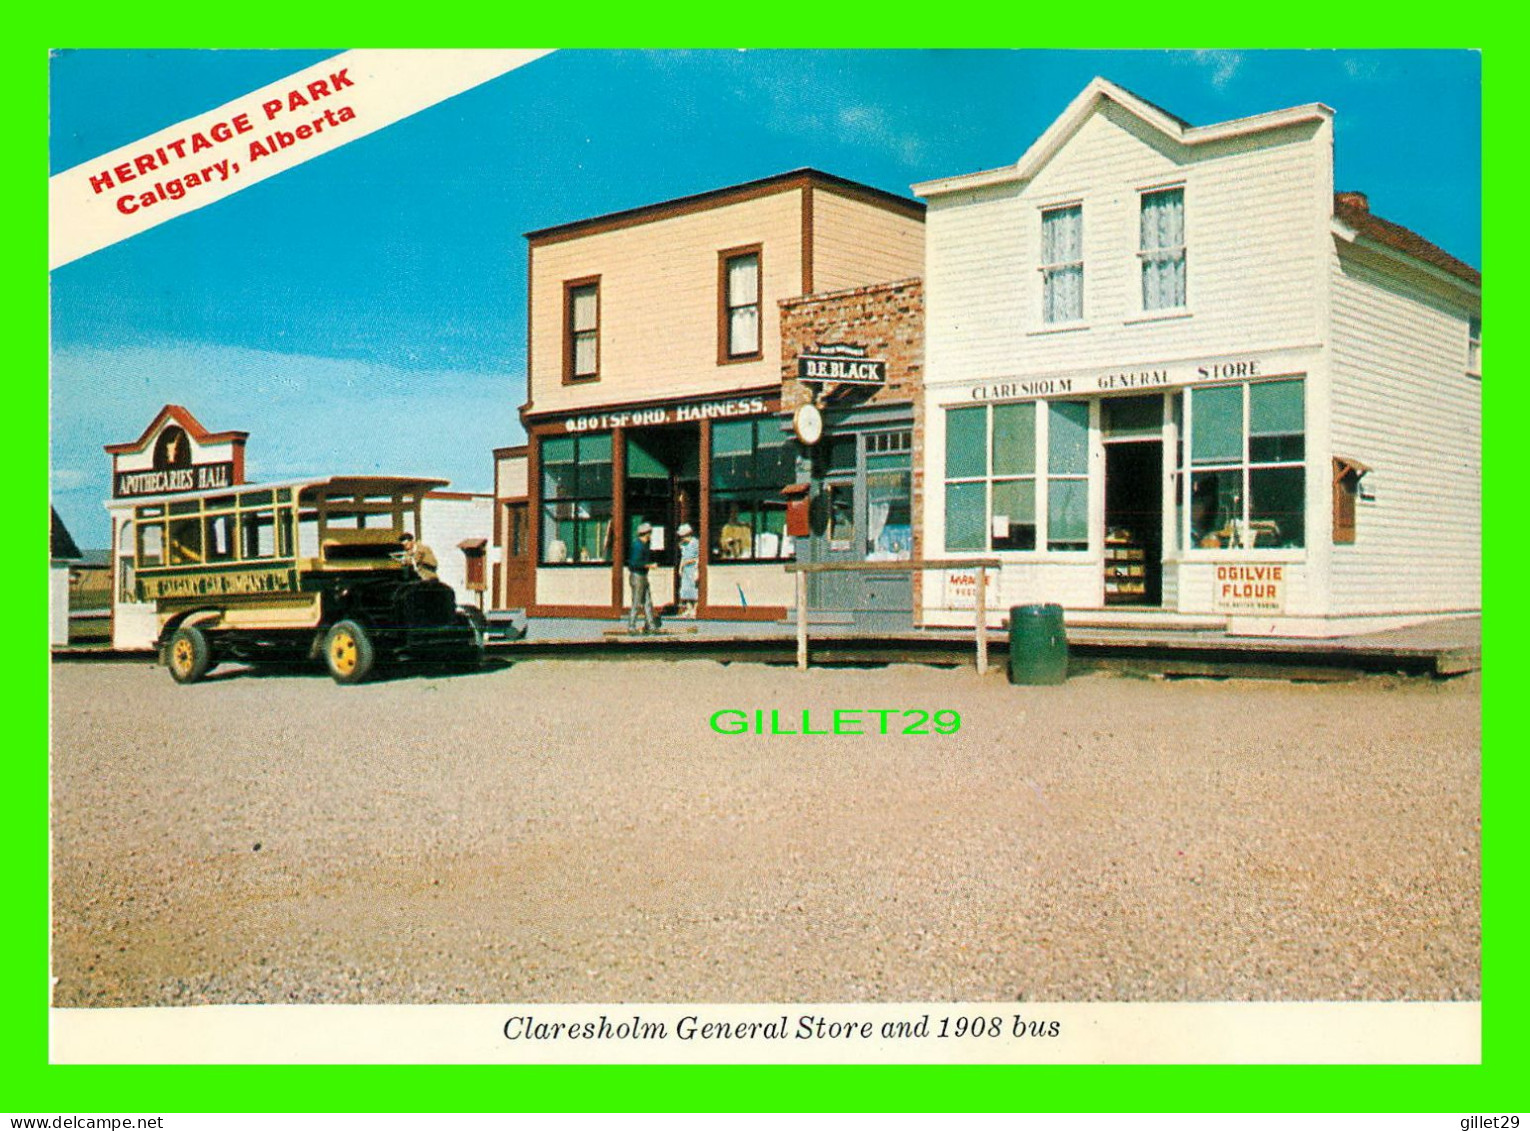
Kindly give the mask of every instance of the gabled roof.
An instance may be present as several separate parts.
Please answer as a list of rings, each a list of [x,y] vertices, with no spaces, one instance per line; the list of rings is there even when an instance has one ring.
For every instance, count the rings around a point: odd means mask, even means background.
[[[80,559],[83,555],[56,510],[50,507],[51,517],[50,557],[55,561]]]
[[[1353,240],[1357,237],[1376,243],[1429,265],[1477,288],[1481,287],[1482,273],[1409,229],[1371,213],[1362,193],[1335,193],[1334,219],[1341,227],[1337,232],[1344,238]]]
[[[923,220],[925,206],[920,202],[809,167],[798,169],[756,180],[527,232],[524,236],[534,247],[707,210],[778,193],[811,187],[827,191],[918,220]]]
[[[242,442],[248,438],[248,432],[238,431],[211,433],[184,407],[168,403],[161,410],[148,427],[136,441],[105,445],[105,450],[113,456],[143,451],[167,419],[179,424],[193,440],[200,444],[213,444],[229,442]]]
[[[1153,103],[1102,77],[1095,77],[1012,166],[919,183],[911,187],[916,195],[928,197],[996,184],[1031,180],[1106,100],[1116,104],[1165,137],[1188,147],[1276,129],[1300,122],[1329,119],[1334,111],[1318,102],[1201,127],[1194,126]]]

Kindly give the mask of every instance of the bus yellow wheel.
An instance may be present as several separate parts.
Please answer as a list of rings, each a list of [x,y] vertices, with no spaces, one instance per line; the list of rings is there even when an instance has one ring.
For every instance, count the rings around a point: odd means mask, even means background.
[[[166,652],[166,661],[173,679],[178,683],[187,684],[200,680],[212,666],[212,649],[205,633],[196,626],[182,626],[175,631],[170,640]]]
[[[360,623],[350,620],[344,620],[335,624],[326,635],[323,650],[327,668],[336,682],[344,684],[359,683],[367,678],[375,664],[375,649],[369,633]]]

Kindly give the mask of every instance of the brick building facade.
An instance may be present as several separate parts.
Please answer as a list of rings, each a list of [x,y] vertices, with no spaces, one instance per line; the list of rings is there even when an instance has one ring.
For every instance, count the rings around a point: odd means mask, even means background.
[[[814,403],[823,417],[823,437],[810,448],[800,448],[798,483],[806,485],[811,503],[812,535],[805,540],[804,559],[810,561],[904,560],[921,557],[918,516],[921,503],[921,462],[924,308],[922,280],[914,279],[803,296],[781,302],[782,411],[791,415],[804,405]],[[918,576],[894,575],[815,574],[809,588],[810,606],[818,619],[848,621],[866,628],[894,628],[911,624],[921,590]],[[822,375],[844,372],[849,381]]]

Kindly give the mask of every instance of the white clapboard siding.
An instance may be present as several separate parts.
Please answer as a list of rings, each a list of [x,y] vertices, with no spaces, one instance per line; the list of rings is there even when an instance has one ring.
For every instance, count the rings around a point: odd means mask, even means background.
[[[1002,376],[1036,374],[1313,343],[1319,339],[1320,310],[1313,249],[1328,220],[1324,199],[1329,125],[1318,121],[1264,132],[1239,142],[1191,150],[1158,135],[1107,100],[1029,183],[934,196],[927,215],[928,383]],[[1177,184],[1185,187],[1187,242],[1187,317],[1142,321],[1139,257],[1140,191]],[[1042,320],[1041,209],[1076,202],[1083,206],[1085,329],[1049,331]]]
[[[427,496],[422,505],[420,537],[434,552],[438,560],[440,579],[454,589],[459,604],[477,603],[477,595],[466,588],[466,559],[459,543],[472,539],[487,539],[485,579],[489,579],[492,562],[498,550],[492,545],[493,525],[493,497],[487,494],[453,495]]]
[[[1469,300],[1405,278],[1380,259],[1346,247],[1335,260],[1332,305],[1332,454],[1358,460],[1372,469],[1364,481],[1375,501],[1358,500],[1356,544],[1333,546],[1331,570],[1332,611],[1336,614],[1476,610],[1481,602],[1481,381],[1466,374]]]
[[[1088,566],[1032,561],[1007,561],[1000,571],[989,570],[986,601],[990,626],[998,627],[1014,607],[1035,604],[1057,604],[1066,609],[1098,609],[1102,604],[1103,573],[1098,563]],[[974,609],[970,588],[962,589],[959,596],[947,593],[945,573],[931,570],[924,575],[922,624],[934,627],[972,626]],[[955,573],[970,575],[971,570],[960,570]]]
[[[612,576],[609,564],[590,566],[582,565],[536,570],[535,589],[537,604],[549,606],[610,606],[612,592]]]

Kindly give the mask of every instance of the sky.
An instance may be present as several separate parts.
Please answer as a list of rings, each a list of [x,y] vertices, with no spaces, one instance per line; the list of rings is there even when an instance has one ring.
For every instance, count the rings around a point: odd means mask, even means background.
[[[105,548],[111,462],[102,445],[136,439],[164,403],[184,404],[211,431],[248,430],[247,475],[253,480],[348,472],[440,475],[462,491],[492,488],[492,448],[522,441],[517,411],[525,395],[525,232],[809,166],[907,196],[911,183],[1013,163],[1095,74],[1105,76],[1198,126],[1316,101],[1335,108],[1336,188],[1365,190],[1375,213],[1411,228],[1474,266],[1481,266],[1481,56],[1465,51],[829,51],[557,52],[280,175],[51,272],[52,502],[82,548]],[[50,64],[50,172],[61,171],[339,53],[335,51],[81,51],[56,53]]]

